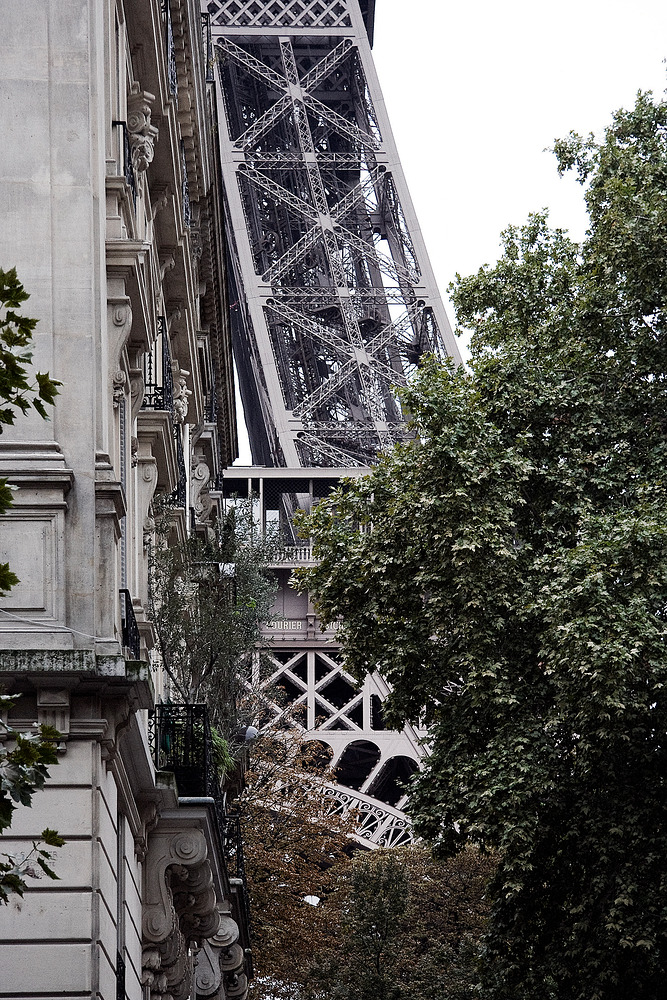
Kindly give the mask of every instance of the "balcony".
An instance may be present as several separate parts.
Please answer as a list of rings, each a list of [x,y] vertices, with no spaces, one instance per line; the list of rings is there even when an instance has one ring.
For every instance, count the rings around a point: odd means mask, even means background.
[[[272,557],[271,566],[274,568],[288,568],[312,564],[314,563],[311,546],[306,544],[302,545],[292,545],[283,547]]]
[[[120,596],[121,618],[122,644],[125,650],[129,652],[131,658],[135,660],[141,660],[141,640],[136,618],[132,603],[132,599],[129,590],[122,589],[118,592]]]
[[[176,97],[178,92],[178,85],[174,38],[170,4],[169,0],[162,0],[162,11],[165,22],[165,36],[167,63],[169,93],[171,97]]]
[[[117,165],[118,175],[123,177],[131,193],[133,205],[136,209],[137,189],[127,125],[125,121],[114,120],[111,125],[114,133],[115,155]]]
[[[213,735],[206,705],[163,704],[157,706],[152,727],[152,740],[155,767],[159,771],[169,771],[175,776],[179,799],[202,799],[210,806],[220,852],[230,884],[236,919],[243,937],[249,943],[250,923],[250,909],[247,889],[240,816],[225,811],[221,781],[224,777],[216,766]]]
[[[168,499],[170,505],[174,507],[186,508],[188,497],[187,471],[181,433],[179,427],[174,427],[174,435],[176,448],[178,475],[178,479],[177,486],[170,495]]]
[[[151,350],[144,355],[144,396],[142,404],[142,409],[163,410],[170,412],[173,418],[174,408],[173,376],[168,334],[164,317],[158,317],[158,336]]]

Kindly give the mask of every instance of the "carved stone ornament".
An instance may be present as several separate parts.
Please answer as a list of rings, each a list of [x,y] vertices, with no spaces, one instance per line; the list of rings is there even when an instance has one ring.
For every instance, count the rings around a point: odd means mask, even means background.
[[[209,467],[202,456],[195,456],[192,463],[191,492],[192,504],[196,521],[201,525],[211,525],[211,517],[214,504],[208,489],[211,476]]]
[[[239,932],[238,926],[228,910],[221,910],[220,915],[220,926],[217,934],[205,942],[199,955],[195,977],[196,995],[204,1000],[226,1000],[227,995],[224,982],[234,980],[232,987],[238,988],[238,981],[243,968],[245,956],[242,947],[238,944]],[[242,991],[239,996],[244,997]]]
[[[138,368],[131,368],[129,372],[130,393],[131,403],[131,421],[134,422],[141,408],[145,391],[145,386],[143,370]]]
[[[120,369],[115,371],[112,377],[113,393],[113,404],[114,408],[118,408],[119,404],[124,398],[126,390],[127,377],[125,372]]]
[[[147,92],[141,91],[138,83],[134,83],[128,96],[128,112],[127,127],[131,150],[132,164],[135,172],[145,172],[154,158],[154,148],[158,133],[158,128],[151,124],[151,117],[152,105],[155,100],[155,96]]]
[[[245,973],[234,973],[225,977],[225,991],[224,995],[227,1000],[245,1000],[248,995],[248,981]]]
[[[144,872],[144,902],[142,918],[143,945],[142,984],[148,988],[151,1000],[185,1000],[190,996],[192,981],[191,949],[202,945],[205,940],[215,936],[220,926],[220,918],[204,834],[198,829],[161,828],[151,834]]]
[[[172,361],[173,385],[174,419],[177,424],[184,424],[186,419],[188,410],[188,396],[193,393],[187,387],[187,382],[186,378],[191,372],[180,368],[178,361]]]
[[[155,533],[155,522],[153,518],[149,516],[144,521],[142,531],[143,550],[146,552],[150,551]]]

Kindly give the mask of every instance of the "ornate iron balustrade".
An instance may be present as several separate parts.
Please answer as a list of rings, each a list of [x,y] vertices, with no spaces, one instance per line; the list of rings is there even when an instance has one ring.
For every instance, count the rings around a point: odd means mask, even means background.
[[[136,198],[137,194],[136,185],[136,181],[132,159],[131,149],[127,126],[126,122],[116,120],[112,122],[112,127],[119,132],[121,137],[120,144],[120,157],[121,161],[119,168],[131,192],[134,207],[136,208]]]
[[[144,396],[142,405],[143,409],[165,410],[174,415],[173,377],[167,325],[164,317],[158,317],[158,333],[161,338],[161,348],[156,348],[157,340],[152,350],[144,354]]]
[[[176,97],[178,90],[177,67],[175,53],[175,48],[171,15],[170,4],[169,0],[162,0],[162,10],[165,17],[165,36],[167,56],[168,82],[169,90],[171,97]]]
[[[180,796],[213,797],[220,796],[219,781],[212,757],[212,737],[207,707],[203,704],[185,705],[162,704],[156,707],[155,726],[155,765],[158,770],[168,770],[175,774]]]
[[[185,142],[181,138],[180,145],[181,157],[182,179],[183,218],[185,226],[190,229],[192,219],[189,195],[189,187],[187,169],[187,162],[185,148]]]
[[[123,646],[129,650],[135,660],[140,659],[141,653],[141,639],[132,603],[132,599],[129,590],[122,588],[119,592],[120,596],[121,612],[122,642]]]
[[[179,477],[177,485],[169,497],[169,502],[172,506],[186,508],[188,499],[187,480],[187,475],[184,452],[181,434],[179,427],[174,427],[174,433],[177,455],[177,464]]]

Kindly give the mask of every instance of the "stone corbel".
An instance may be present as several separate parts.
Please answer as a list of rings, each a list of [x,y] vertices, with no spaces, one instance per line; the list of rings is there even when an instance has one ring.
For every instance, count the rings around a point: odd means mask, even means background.
[[[191,490],[192,504],[197,522],[203,525],[210,525],[213,506],[213,501],[210,496],[208,489],[211,476],[210,468],[202,456],[197,455],[193,459],[192,465]]]
[[[246,1000],[248,993],[248,981],[245,973],[240,972],[230,974],[225,976],[224,985],[224,995],[227,1000]]]
[[[154,157],[154,149],[158,134],[157,126],[151,124],[152,105],[155,100],[155,95],[141,90],[138,83],[134,83],[128,96],[128,110],[127,129],[131,149],[132,163],[135,172],[140,173],[147,170]]]
[[[143,370],[139,368],[131,368],[129,372],[129,381],[131,405],[131,417],[132,427],[142,405],[145,391],[145,386]]]
[[[195,982],[197,996],[205,1000],[225,1000],[225,992],[222,985],[224,973],[235,973],[243,967],[244,952],[238,943],[240,929],[228,910],[221,910],[219,928],[216,935],[204,942],[198,960]]]
[[[167,271],[173,270],[175,266],[175,255],[172,253],[164,257],[160,262],[160,278],[161,284],[164,280]]]
[[[183,315],[183,310],[181,302],[169,303],[168,306],[167,326],[170,336],[177,327]]]
[[[114,405],[117,405],[116,398],[116,380],[120,367],[119,363],[122,352],[129,339],[132,326],[132,310],[130,298],[124,294],[109,294],[107,300],[108,328],[111,340],[112,378],[114,386]],[[120,279],[113,279],[114,284],[124,287],[124,281]],[[112,278],[108,280],[108,285],[112,286]]]
[[[201,830],[193,828],[158,827],[151,835],[144,870],[144,899],[142,926],[144,945],[142,983],[149,987],[151,1000],[166,1000],[170,994],[174,1000],[184,1000],[189,995],[191,974],[187,945],[215,935],[220,923],[205,837]]]
[[[160,187],[156,187],[154,191],[154,196],[151,205],[151,209],[152,219],[155,219],[158,214],[168,206],[171,198],[171,188],[167,185]]]

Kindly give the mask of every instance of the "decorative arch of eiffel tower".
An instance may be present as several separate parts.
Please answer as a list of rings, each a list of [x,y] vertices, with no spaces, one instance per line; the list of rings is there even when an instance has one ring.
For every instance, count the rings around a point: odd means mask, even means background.
[[[401,169],[372,60],[373,0],[203,0],[202,9],[216,68],[220,163],[225,186],[231,306],[236,362],[254,466],[227,470],[222,481],[224,497],[254,496],[262,523],[279,523],[285,546],[275,566],[279,583],[274,622],[266,629],[268,670],[255,679],[267,690],[267,715],[275,722],[290,707],[289,717],[336,767],[337,782],[328,789],[332,812],[357,809],[359,840],[369,846],[395,846],[412,840],[403,783],[416,770],[424,751],[417,732],[409,726],[401,733],[385,730],[381,710],[388,688],[380,675],[369,676],[360,689],[341,666],[335,631],[323,632],[307,596],[296,594],[288,584],[293,568],[311,561],[310,547],[294,533],[293,515],[327,495],[341,477],[365,471],[379,452],[405,437],[406,427],[398,393],[424,354],[459,356],[434,280]]]

